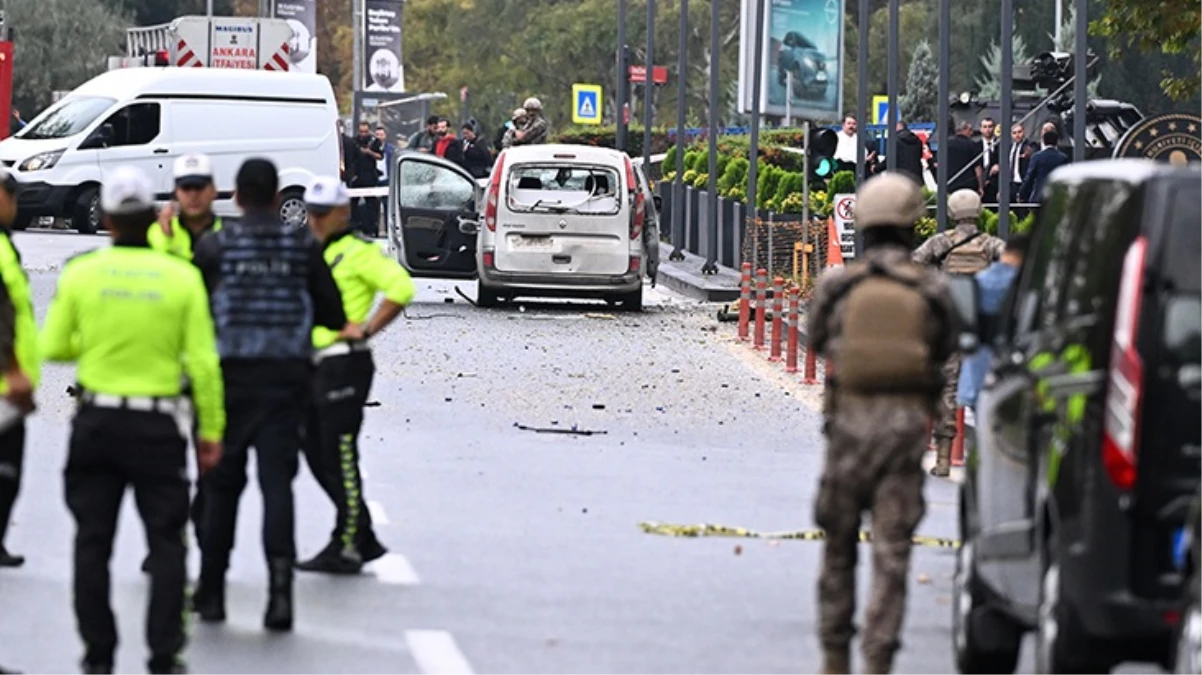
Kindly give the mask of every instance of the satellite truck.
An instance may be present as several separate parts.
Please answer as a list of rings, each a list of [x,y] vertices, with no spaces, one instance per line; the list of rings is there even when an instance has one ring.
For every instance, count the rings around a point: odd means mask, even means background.
[[[294,68],[292,58],[300,38],[286,19],[273,18],[182,16],[166,24],[126,29],[126,55],[109,57],[109,69],[157,66],[231,68],[288,72]]]

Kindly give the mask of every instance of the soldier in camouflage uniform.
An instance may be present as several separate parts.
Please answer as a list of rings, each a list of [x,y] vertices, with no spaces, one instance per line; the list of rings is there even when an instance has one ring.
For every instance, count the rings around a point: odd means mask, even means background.
[[[531,97],[524,102],[523,107],[527,114],[527,121],[524,127],[515,132],[512,145],[530,145],[547,143],[549,132],[549,123],[542,113],[542,105],[539,99]]]
[[[527,126],[528,116],[525,108],[518,108],[513,111],[511,122],[501,139],[501,148],[503,149],[511,147],[515,144],[516,134]]]
[[[925,212],[919,186],[904,175],[888,172],[865,182],[857,198],[857,226],[862,230],[865,249],[862,258],[842,269],[826,273],[815,293],[809,320],[810,335],[817,353],[832,358],[835,372],[827,392],[825,433],[828,439],[826,460],[814,506],[814,521],[826,531],[824,555],[818,583],[819,637],[824,654],[824,673],[850,673],[850,643],[855,631],[854,623],[857,550],[862,512],[872,513],[873,584],[861,645],[867,673],[889,673],[900,645],[912,536],[924,513],[922,458],[926,449],[925,431],[941,386],[940,366],[954,349],[953,308],[943,276],[911,262],[914,224]]]
[[[980,196],[974,190],[964,189],[955,192],[948,197],[948,217],[954,222],[954,228],[931,237],[913,253],[913,261],[921,264],[940,267],[948,274],[974,275],[998,260],[1005,248],[1005,241],[980,231],[977,224],[982,211]],[[951,451],[956,432],[957,389],[960,367],[959,353],[953,353],[944,366],[943,374],[946,384],[941,398],[934,430],[937,459],[931,475],[944,477],[950,474]]]

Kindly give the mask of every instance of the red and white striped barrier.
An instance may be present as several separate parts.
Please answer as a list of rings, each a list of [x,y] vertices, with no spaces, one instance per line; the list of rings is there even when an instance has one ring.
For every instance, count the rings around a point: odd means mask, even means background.
[[[800,317],[799,308],[799,288],[791,287],[788,291],[788,308],[786,334],[786,372],[791,374],[797,372],[799,333],[800,329],[799,322]]]
[[[766,315],[765,317],[767,299],[766,297],[767,271],[761,267],[757,272],[756,282],[754,339],[753,346],[756,351],[763,350],[765,343],[765,329]]]
[[[750,262],[743,262],[741,268],[740,294],[739,303],[738,326],[738,339],[745,342],[750,339],[750,328],[749,323],[750,315],[751,293],[751,280],[752,266]]]
[[[781,361],[782,338],[784,287],[784,280],[778,276],[773,280],[773,290],[772,311],[773,311],[769,361],[776,362]]]

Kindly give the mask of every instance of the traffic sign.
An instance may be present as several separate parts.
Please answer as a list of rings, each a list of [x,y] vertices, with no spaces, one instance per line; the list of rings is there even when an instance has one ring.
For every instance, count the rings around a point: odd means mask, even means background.
[[[646,82],[646,67],[642,65],[631,65],[628,69],[629,81],[633,83],[642,83]],[[653,84],[662,85],[668,83],[668,70],[666,66],[653,66],[652,76]]]
[[[572,85],[572,99],[573,103],[572,120],[576,124],[589,124],[600,125],[602,120],[602,87],[598,85],[577,83]]]
[[[878,125],[887,123],[888,115],[888,95],[875,95],[872,100],[872,123]]]
[[[833,217],[836,232],[839,238],[839,243],[844,261],[850,261],[856,257],[856,235],[854,214],[856,198],[854,194],[836,194],[833,199],[835,205]]]

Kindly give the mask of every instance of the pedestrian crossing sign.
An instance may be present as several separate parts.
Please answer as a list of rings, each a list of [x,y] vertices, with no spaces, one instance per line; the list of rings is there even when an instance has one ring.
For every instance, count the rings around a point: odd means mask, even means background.
[[[876,125],[887,124],[888,116],[888,105],[889,99],[887,95],[875,95],[872,100],[872,123]]]
[[[598,85],[577,83],[572,85],[572,96],[573,104],[572,121],[576,124],[590,124],[597,125],[601,124],[602,118],[601,112],[602,108],[602,87]]]

